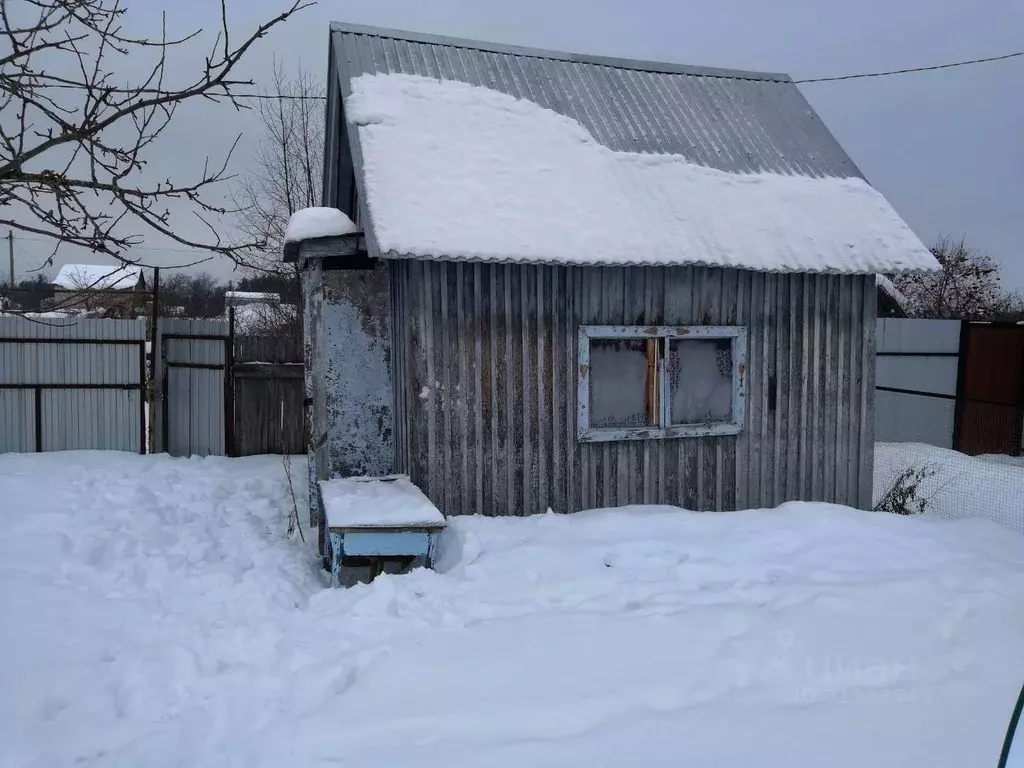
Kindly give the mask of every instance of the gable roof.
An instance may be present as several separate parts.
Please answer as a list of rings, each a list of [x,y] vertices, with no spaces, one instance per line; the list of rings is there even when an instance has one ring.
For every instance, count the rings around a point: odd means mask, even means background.
[[[381,226],[371,204],[354,211],[353,176],[362,202],[368,198],[367,136],[381,128],[359,119],[360,127],[345,126],[345,116],[352,121],[354,89],[375,79],[363,75],[400,74],[436,81],[456,81],[523,100],[577,123],[596,145],[614,153],[671,156],[708,177],[707,170],[723,171],[726,182],[739,178],[782,180],[803,177],[808,180],[847,179],[849,189],[864,187],[878,198],[867,203],[888,218],[885,237],[867,230],[861,249],[874,252],[871,258],[849,260],[849,243],[835,242],[829,247],[838,258],[831,259],[809,250],[828,250],[816,242],[801,258],[778,262],[709,259],[707,253],[686,253],[683,246],[652,263],[699,263],[794,271],[894,272],[933,267],[932,257],[886,202],[863,182],[860,173],[787,75],[727,70],[569,54],[335,23],[332,27],[328,97],[328,142],[325,166],[325,205],[334,205],[365,225],[368,248],[372,256],[559,262],[558,258],[489,253],[487,246],[458,251],[445,242],[394,245],[381,242]],[[612,247],[611,259],[596,259],[593,263],[649,263],[635,255],[641,248],[616,256]],[[439,197],[421,189],[408,189],[406,196],[420,194],[423,200]],[[794,241],[806,233],[789,226]],[[453,231],[459,231],[458,222],[440,222]],[[589,263],[567,258],[566,263]]]
[[[117,290],[134,288],[139,282],[142,272],[140,267],[124,265],[64,264],[60,269],[52,284],[57,287],[68,290]]]

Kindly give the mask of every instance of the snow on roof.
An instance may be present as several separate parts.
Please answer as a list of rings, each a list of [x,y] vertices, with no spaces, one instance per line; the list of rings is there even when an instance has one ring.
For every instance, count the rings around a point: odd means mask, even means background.
[[[909,301],[905,295],[901,292],[889,278],[884,275],[878,274],[876,277],[876,284],[877,288],[883,291],[900,309],[905,314],[909,314]]]
[[[225,299],[243,299],[255,301],[280,301],[280,294],[272,292],[262,292],[236,291],[232,290],[225,292]]]
[[[138,284],[142,268],[135,266],[121,265],[65,264],[60,269],[52,284],[58,287],[69,290],[131,289]]]
[[[285,242],[289,243],[324,237],[341,236],[359,231],[349,217],[338,209],[325,207],[310,207],[296,212],[291,215],[285,233]]]
[[[445,517],[414,484],[404,474],[384,478],[351,478],[320,481],[323,502],[329,527],[373,528],[378,527],[444,527]]]
[[[366,197],[377,251],[388,256],[597,265],[612,264],[659,265],[700,264],[772,271],[871,273],[937,269],[937,261],[881,195],[860,178],[810,177],[767,173],[737,174],[697,165],[678,155],[616,152],[600,144],[576,121],[528,101],[466,83],[395,74],[362,76],[352,79],[352,94],[346,102],[347,119],[358,128]]]

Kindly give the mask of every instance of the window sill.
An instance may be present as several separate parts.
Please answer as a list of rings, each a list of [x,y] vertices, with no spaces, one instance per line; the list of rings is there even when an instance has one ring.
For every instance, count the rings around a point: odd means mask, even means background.
[[[601,442],[616,441],[711,437],[740,434],[743,425],[733,422],[727,423],[708,423],[677,425],[666,428],[654,427],[612,428],[592,428],[578,435],[579,442]]]

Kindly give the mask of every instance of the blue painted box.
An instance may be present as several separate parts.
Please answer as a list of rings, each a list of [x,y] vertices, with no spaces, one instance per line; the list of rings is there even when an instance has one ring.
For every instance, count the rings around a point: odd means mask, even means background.
[[[405,569],[419,561],[431,568],[437,537],[446,525],[444,516],[407,477],[398,475],[379,478],[351,478],[321,481],[320,485],[326,519],[328,556],[331,564],[332,586],[342,586],[357,580],[354,569],[367,568],[370,581],[383,571],[387,563],[395,563]]]

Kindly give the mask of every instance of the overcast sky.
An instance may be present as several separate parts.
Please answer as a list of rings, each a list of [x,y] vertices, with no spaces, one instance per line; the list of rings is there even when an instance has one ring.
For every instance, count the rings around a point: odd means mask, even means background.
[[[268,82],[272,55],[287,66],[300,59],[318,74],[325,69],[329,21],[338,20],[585,53],[787,73],[796,79],[916,66],[1024,50],[1024,0],[861,0],[857,3],[822,0],[714,0],[684,3],[667,0],[520,0],[498,3],[480,0],[323,0],[276,30],[253,50],[244,73],[258,82]],[[927,244],[942,233],[965,234],[970,243],[991,253],[1003,267],[1005,285],[1024,287],[1024,59],[928,73],[801,86],[802,91],[871,183],[881,191]],[[221,105],[201,104],[179,113],[152,162],[154,175],[181,174],[201,165],[200,153],[220,154],[239,131],[246,134],[233,168],[242,174],[258,127],[250,116]],[[172,30],[217,26],[214,0],[133,0],[128,4],[132,31],[156,31],[164,7]],[[239,35],[282,9],[283,0],[231,0],[229,7],[233,28]],[[42,243],[17,241],[18,272],[37,265],[45,255]],[[168,264],[191,258],[187,253],[145,250],[146,261]],[[194,56],[181,56],[171,74],[189,75],[199,63]],[[202,267],[222,278],[230,276],[230,264],[211,262]],[[62,261],[100,261],[68,251]],[[162,245],[150,238],[150,249]]]

